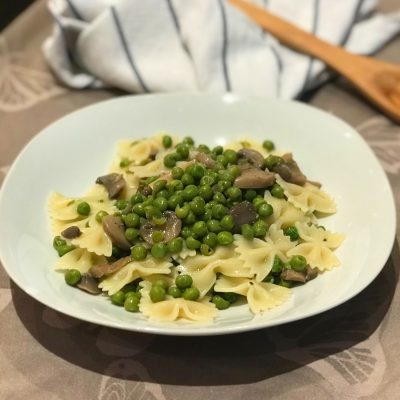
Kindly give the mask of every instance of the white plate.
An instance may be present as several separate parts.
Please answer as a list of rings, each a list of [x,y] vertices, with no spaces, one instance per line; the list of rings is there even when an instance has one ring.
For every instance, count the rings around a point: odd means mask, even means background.
[[[56,310],[77,318],[99,324],[134,331],[180,335],[210,335],[246,331],[294,321],[325,311],[346,301],[364,289],[378,274],[388,258],[394,240],[396,216],[392,193],[386,177],[373,153],[357,132],[339,119],[301,103],[239,97],[231,95],[199,95],[171,94],[123,97],[86,107],[59,120],[38,134],[23,150],[10,170],[0,193],[0,257],[6,270],[15,283],[35,299]],[[336,253],[342,262],[341,266],[294,290],[292,298],[286,305],[254,318],[245,304],[222,312],[212,324],[202,325],[181,322],[165,324],[148,322],[141,314],[133,314],[113,305],[104,297],[93,297],[66,285],[62,275],[53,270],[56,254],[52,247],[52,241],[46,209],[47,196],[54,190],[70,196],[79,196],[93,183],[96,177],[106,172],[114,152],[116,141],[123,138],[139,138],[165,129],[180,136],[193,135],[198,143],[219,144],[238,136],[249,135],[259,140],[272,139],[280,149],[290,150],[309,179],[321,181],[326,189],[337,201],[338,213],[323,222],[327,227],[346,234],[347,238]]]

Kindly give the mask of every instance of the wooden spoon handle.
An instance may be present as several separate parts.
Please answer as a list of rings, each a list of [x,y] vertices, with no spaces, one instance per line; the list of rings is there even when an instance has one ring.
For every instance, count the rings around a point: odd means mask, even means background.
[[[317,58],[323,61],[335,70],[346,76],[349,72],[349,61],[354,61],[354,56],[341,48],[324,41],[286,21],[283,19],[272,14],[267,11],[244,0],[229,0],[231,4],[237,7],[259,25],[275,36],[278,40],[292,48],[308,54]]]

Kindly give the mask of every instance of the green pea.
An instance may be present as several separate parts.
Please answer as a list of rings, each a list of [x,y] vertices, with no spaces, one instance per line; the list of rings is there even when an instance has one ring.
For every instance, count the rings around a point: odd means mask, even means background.
[[[186,300],[194,301],[198,299],[200,297],[200,293],[198,288],[194,287],[190,287],[190,288],[185,289],[183,293],[182,292],[182,297]]]
[[[86,216],[90,214],[91,209],[90,205],[86,202],[82,202],[78,204],[77,209],[78,214],[82,216]]]
[[[217,219],[221,219],[223,216],[227,214],[228,210],[228,209],[221,204],[218,204],[212,207],[212,213],[213,217]]]
[[[262,144],[263,148],[270,152],[271,150],[272,152],[275,148],[275,146],[273,142],[269,140],[265,140]]]
[[[203,199],[207,201],[211,199],[213,196],[213,191],[210,185],[205,184],[199,187],[199,194]]]
[[[131,249],[131,254],[134,260],[138,261],[143,260],[146,258],[147,254],[147,249],[142,245],[138,245],[140,244],[133,246]]]
[[[307,261],[305,257],[300,255],[295,255],[293,256],[292,256],[289,262],[290,265],[292,269],[298,272],[304,272],[307,266]]]
[[[154,199],[154,206],[158,208],[162,212],[164,212],[166,210],[167,210],[169,202],[166,198],[162,197],[161,197]]]
[[[145,185],[149,185],[155,181],[160,177],[156,175],[157,176],[151,176],[145,179],[144,182]]]
[[[205,201],[202,197],[198,196],[196,196],[192,201],[190,204],[191,211],[196,215],[200,215],[204,213],[205,211]]]
[[[145,211],[145,215],[148,220],[152,219],[153,218],[157,218],[161,217],[161,209],[160,211],[157,207],[150,205],[144,207]]]
[[[133,242],[139,235],[139,230],[135,228],[127,228],[125,231],[125,237],[129,242]]]
[[[159,286],[163,288],[163,289],[167,291],[167,290],[169,286],[169,285],[166,279],[164,279],[160,278],[153,282],[153,286]]]
[[[294,226],[290,226],[284,229],[284,234],[288,236],[289,236],[291,241],[295,241],[298,240],[300,236],[299,235],[297,228]]]
[[[199,190],[198,187],[192,184],[191,184],[187,186],[186,186],[183,191],[182,193],[184,200],[189,201],[191,200],[198,195]]]
[[[156,198],[161,198],[168,199],[168,198],[170,194],[168,190],[167,189],[163,189],[158,192],[157,191]]]
[[[152,287],[150,290],[150,298],[154,303],[162,301],[165,299],[166,292],[164,288],[160,286],[152,286]]]
[[[270,191],[272,196],[278,198],[284,198],[284,191],[282,187],[278,184],[275,183],[272,187]]]
[[[237,161],[237,155],[236,151],[229,149],[228,149],[224,151],[224,155],[229,163],[231,164],[235,164]]]
[[[140,296],[137,295],[137,293],[135,293],[125,298],[124,303],[124,307],[126,311],[133,312],[138,312],[139,310]]]
[[[60,246],[64,246],[68,243],[60,236],[55,236],[53,240],[53,247],[57,250]]]
[[[174,298],[178,298],[182,297],[182,293],[180,289],[176,286],[170,286],[168,289],[168,295],[172,296]]]
[[[159,259],[164,257],[166,256],[168,251],[167,246],[165,243],[156,243],[152,246],[151,251],[151,255],[155,258]]]
[[[176,146],[176,152],[180,160],[185,160],[188,158],[189,154],[189,147],[186,145],[181,143]]]
[[[203,220],[206,222],[212,219],[212,210],[208,208],[206,208],[204,213],[203,216]]]
[[[240,201],[242,197],[242,194],[241,189],[235,186],[231,186],[226,190],[226,194],[229,199],[236,201]]]
[[[178,237],[173,239],[167,244],[168,250],[168,252],[172,254],[174,253],[178,253],[182,250],[183,246],[183,242],[182,238]]]
[[[153,195],[156,195],[158,192],[166,187],[167,181],[162,179],[160,180],[156,180],[158,181],[154,182],[152,190]]]
[[[192,235],[191,230],[188,226],[184,226],[181,230],[181,233],[180,234],[182,238],[186,239],[190,236]]]
[[[231,178],[232,182],[239,176],[241,175],[241,170],[238,165],[231,165],[228,169],[229,174]]]
[[[153,217],[152,222],[156,225],[158,226],[165,225],[165,224],[167,220],[167,218],[163,216],[159,217]]]
[[[217,234],[217,238],[218,244],[223,245],[228,245],[232,243],[233,243],[233,236],[231,232],[226,231],[222,231]]]
[[[74,286],[80,281],[82,276],[81,275],[80,271],[76,269],[70,269],[65,272],[65,281],[68,285],[73,286]]]
[[[175,194],[174,194],[168,199],[167,204],[169,209],[174,210],[178,205],[182,205],[184,200],[183,201],[183,196]]]
[[[185,172],[182,176],[181,181],[185,186],[192,185],[194,184],[194,180],[193,176]]]
[[[129,166],[132,162],[132,161],[126,158],[123,159],[122,158],[119,164],[120,168],[125,168]]]
[[[233,303],[234,303],[238,300],[239,296],[237,293],[229,292],[226,292],[221,294],[221,296],[227,301],[232,304]]]
[[[188,214],[184,220],[184,223],[187,225],[192,225],[195,221],[196,223],[196,217],[193,211],[191,209]]]
[[[175,214],[176,214],[178,218],[182,219],[186,218],[191,210],[189,205],[190,204],[186,203],[182,206],[177,205],[175,209]]]
[[[113,245],[112,248],[112,253],[111,257],[115,259],[121,258],[123,255],[123,253],[121,249],[116,246]]]
[[[130,213],[123,216],[122,217],[123,221],[126,227],[130,228],[134,228],[139,226],[140,222],[140,216],[134,213]]]
[[[194,236],[189,236],[186,240],[186,244],[187,248],[191,250],[195,250],[199,248],[200,248],[201,242],[193,237]]]
[[[275,256],[273,264],[271,271],[271,272],[275,274],[279,274],[282,272],[284,265],[284,264],[281,259],[277,256]]]
[[[137,214],[140,216],[138,217],[145,217],[146,213],[145,212],[145,208],[143,204],[144,203],[139,203],[134,205],[132,211]]]
[[[122,210],[126,209],[129,203],[128,202],[128,201],[120,199],[121,200],[117,200],[115,204],[117,208],[118,209],[122,211]]]
[[[192,137],[188,136],[187,136],[183,138],[182,143],[188,145],[188,146],[192,146],[194,145],[194,141]]]
[[[215,295],[212,297],[212,301],[218,310],[224,310],[230,307],[230,302],[226,300],[222,297],[219,295]]]
[[[162,143],[165,148],[170,148],[172,146],[173,142],[172,138],[170,137],[172,136],[166,135],[162,137]]]
[[[144,198],[143,197],[140,193],[137,193],[133,195],[130,200],[131,204],[133,205],[143,202]]]
[[[172,179],[167,186],[170,192],[170,193],[175,192],[179,191],[177,190],[182,190],[184,189],[184,185],[182,181],[177,179]]]
[[[256,209],[262,204],[265,204],[266,203],[264,199],[260,196],[257,195],[253,200],[252,203]]]
[[[251,189],[248,190],[247,189],[244,197],[246,198],[244,199],[251,202],[253,199],[257,196],[257,192],[255,190]]]
[[[220,163],[224,168],[228,163],[228,161],[226,157],[224,156],[226,155],[221,154],[219,155],[217,155],[216,159],[217,163]]]
[[[179,274],[175,279],[175,285],[181,290],[183,290],[192,286],[193,282],[193,280],[191,276],[187,274]]]
[[[264,221],[260,220],[259,220],[255,222],[252,227],[254,236],[257,237],[263,237],[266,235],[267,231],[268,228],[266,223]]]
[[[65,245],[60,246],[56,249],[60,257],[64,256],[64,255],[73,250],[76,248],[74,245],[65,244]]]
[[[219,180],[217,184],[217,190],[222,193],[223,192],[226,190],[231,187],[231,182],[228,180]]]
[[[213,168],[213,171],[217,171],[221,170],[225,168],[225,166],[219,162],[215,162],[215,163],[212,168]],[[219,157],[221,156],[217,156],[217,158]]]
[[[267,168],[270,170],[271,170],[276,166],[282,163],[283,161],[283,159],[281,157],[273,155],[269,155],[268,157],[264,159],[263,167]]]
[[[209,175],[204,175],[200,180],[200,184],[201,186],[205,185],[212,186],[215,182],[216,181],[214,177]]]
[[[285,280],[281,278],[280,278],[274,283],[276,284],[284,287],[289,288],[293,287],[293,282]]]
[[[243,224],[241,227],[241,232],[242,236],[249,240],[252,240],[254,236],[254,233],[252,228],[251,225],[247,224]]]
[[[163,161],[165,166],[168,168],[172,168],[175,167],[177,159],[177,158],[176,154],[172,153],[165,156]]]
[[[200,251],[202,255],[209,256],[213,254],[214,252],[213,248],[209,246],[206,244],[202,243],[200,246]]]
[[[216,203],[218,203],[224,205],[227,203],[226,198],[223,193],[219,192],[216,192],[213,197],[213,201]]]
[[[198,147],[198,150],[201,152],[205,153],[209,153],[210,151],[210,150],[208,146],[204,144],[200,144]]]
[[[209,232],[203,239],[203,243],[212,248],[213,248],[217,245],[218,241],[217,238],[217,234],[213,232]]]
[[[153,242],[156,243],[162,242],[164,239],[164,232],[156,230],[151,234],[151,235]]]
[[[217,233],[221,231],[222,229],[221,225],[219,221],[215,219],[210,219],[212,220],[207,221],[207,229],[211,232]]]
[[[223,147],[219,145],[220,146],[216,146],[212,149],[212,153],[216,155],[219,155],[223,153]]]
[[[206,209],[212,209],[213,206],[217,204],[218,204],[218,202],[214,200],[209,201],[206,205]]]
[[[205,168],[202,164],[198,163],[196,163],[192,165],[191,164],[189,173],[194,177],[192,178],[199,180],[204,176],[205,172]]]
[[[262,203],[264,204],[260,204],[260,205],[257,209],[258,214],[262,217],[266,217],[272,215],[273,213],[273,208],[270,204],[266,203]]]
[[[109,214],[106,211],[102,210],[101,210],[97,212],[95,218],[97,222],[101,223],[103,218]]]
[[[173,178],[178,180],[181,179],[182,175],[184,174],[184,170],[180,167],[177,166],[173,168],[172,169],[171,173]]]
[[[198,221],[194,223],[192,227],[192,231],[197,237],[201,237],[205,236],[208,232],[206,223],[203,221]]]
[[[234,221],[232,215],[225,215],[220,221],[221,227],[223,230],[230,231],[233,229],[234,225]]]
[[[125,293],[121,290],[112,295],[110,297],[112,303],[119,306],[123,306],[124,305],[125,297]]]

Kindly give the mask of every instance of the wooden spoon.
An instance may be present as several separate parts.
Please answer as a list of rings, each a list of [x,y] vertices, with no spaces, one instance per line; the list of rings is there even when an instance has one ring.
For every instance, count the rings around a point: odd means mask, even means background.
[[[352,83],[360,92],[387,115],[396,121],[400,123],[400,66],[367,57],[352,54],[339,47],[326,42],[286,21],[245,0],[229,0],[231,4],[237,7],[247,15],[255,22],[283,43],[294,49],[308,54],[321,60]]]

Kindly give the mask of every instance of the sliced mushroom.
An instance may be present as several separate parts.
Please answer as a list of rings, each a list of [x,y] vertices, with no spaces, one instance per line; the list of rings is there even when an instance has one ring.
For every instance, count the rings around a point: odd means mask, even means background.
[[[116,272],[125,266],[132,261],[131,255],[120,259],[112,263],[92,266],[89,270],[90,275],[94,277],[95,278],[100,278],[104,276],[107,276]]]
[[[81,234],[80,228],[77,226],[71,226],[62,231],[61,234],[64,238],[71,239],[75,238],[80,236]]]
[[[165,224],[161,225],[157,225],[151,222],[148,222],[140,227],[140,234],[143,239],[148,243],[152,245],[154,244],[152,237],[153,232],[157,231],[161,231],[164,233],[164,237],[163,242],[168,242],[178,236],[181,230],[182,224],[181,220],[176,216],[175,212],[170,211],[166,211],[163,215],[167,218]]]
[[[292,270],[293,269],[284,269],[281,274],[281,278],[285,280],[298,282],[305,283],[306,281],[306,277],[305,273],[300,272]]]
[[[290,183],[296,184],[302,186],[307,182],[307,179],[298,166],[291,153],[287,153],[282,156],[283,162],[276,165],[271,169],[280,175],[282,179]]]
[[[206,166],[208,168],[212,168],[215,166],[216,162],[210,156],[205,153],[201,152],[197,152],[196,156],[195,154],[195,159]]]
[[[313,268],[309,266],[307,266],[305,279],[308,281],[314,279],[318,276],[319,272],[318,268]]]
[[[271,186],[275,182],[275,178],[274,174],[257,168],[249,168],[243,170],[240,176],[237,177],[234,182],[234,185],[242,189],[258,189],[265,188]]]
[[[241,148],[237,153],[240,158],[245,158],[249,164],[256,168],[257,168],[261,169],[263,165],[264,161],[264,158],[262,154],[256,150],[247,148]]]
[[[101,291],[98,287],[98,282],[95,278],[88,274],[83,274],[81,278],[81,279],[77,285],[78,288],[91,294],[99,294],[102,292]]]
[[[126,183],[122,175],[123,174],[114,173],[110,173],[110,174],[103,176],[99,177],[96,179],[96,183],[104,185],[108,192],[108,195],[110,199],[114,199],[114,198],[118,197],[119,193],[125,188],[126,184]]]
[[[257,213],[255,208],[253,204],[247,201],[242,202],[235,205],[230,208],[229,212],[232,216],[234,221],[234,232],[236,233],[240,232],[241,226],[245,224],[250,224],[255,221],[257,217]]]
[[[125,237],[124,225],[122,221],[119,217],[111,215],[103,216],[102,222],[102,226],[104,231],[110,239],[114,245],[124,250],[129,250],[131,246]]]
[[[149,185],[145,185],[141,187],[139,187],[138,192],[139,193],[144,196],[146,197],[151,195],[152,193],[152,187]]]

